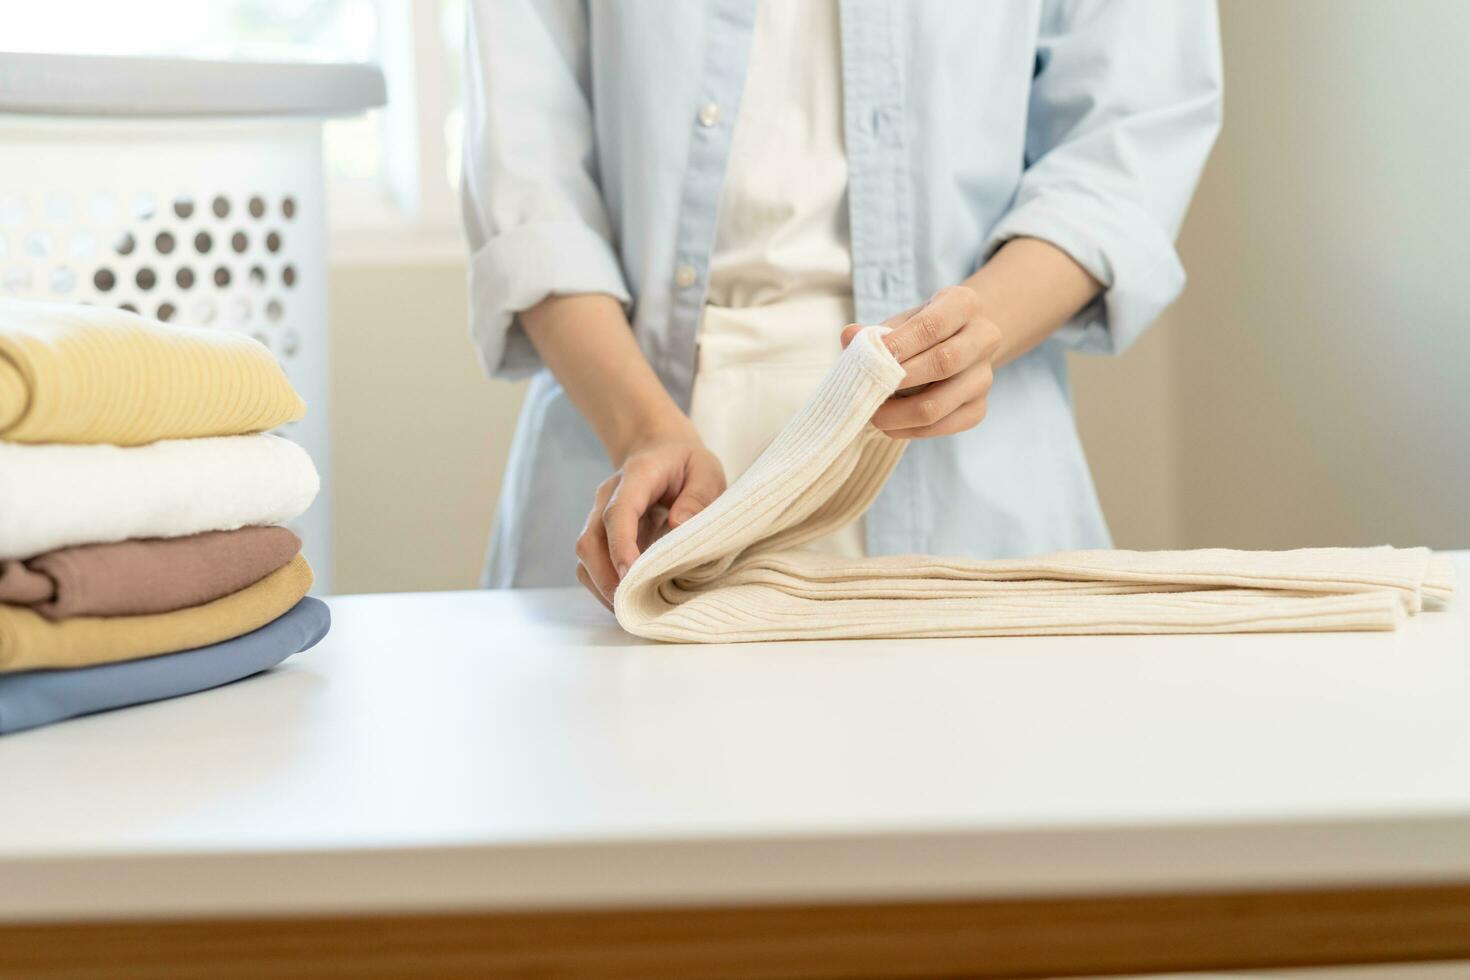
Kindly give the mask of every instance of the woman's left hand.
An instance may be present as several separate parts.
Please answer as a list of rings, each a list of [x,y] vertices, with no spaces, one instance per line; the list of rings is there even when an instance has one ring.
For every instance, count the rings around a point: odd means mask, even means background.
[[[899,391],[879,408],[871,420],[876,427],[895,438],[923,438],[953,434],[974,427],[985,417],[995,362],[1003,342],[1000,329],[981,312],[977,293],[966,285],[941,289],[924,305],[891,318],[884,324],[894,329],[883,340],[906,371]],[[842,341],[844,349],[862,327],[855,324],[844,329]]]

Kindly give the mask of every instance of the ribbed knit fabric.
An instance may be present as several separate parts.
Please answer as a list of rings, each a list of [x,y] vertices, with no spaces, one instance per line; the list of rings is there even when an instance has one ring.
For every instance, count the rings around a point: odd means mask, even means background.
[[[260,524],[284,524],[303,513],[319,490],[319,477],[308,454],[294,442],[266,434],[161,441],[136,448],[101,445],[24,445],[0,441],[0,559],[22,559],[69,546],[143,538],[173,537]]]
[[[216,643],[253,631],[287,612],[306,594],[314,578],[306,560],[298,555],[290,563],[242,590],[205,604],[165,613],[117,617],[79,617],[57,622],[48,621],[27,607],[0,605],[0,673],[30,669],[79,667],[174,652]]]
[[[256,340],[231,331],[173,326],[112,308],[0,300],[0,439],[16,442],[104,443],[138,445],[164,439],[249,433],[267,430],[302,417],[306,408],[270,352]]]
[[[1454,591],[1454,565],[1424,548],[1333,548],[1272,552],[1222,550],[1063,552],[1031,559],[990,561],[914,556],[844,559],[800,551],[801,546],[862,515],[901,458],[905,442],[887,437],[867,423],[875,409],[896,390],[904,372],[881,341],[885,328],[871,327],[859,333],[812,399],[733,485],[700,514],[650,546],[629,571],[614,596],[618,622],[632,634],[673,642],[738,642],[758,640],[1066,634],[1199,633],[1393,629],[1405,615],[1419,612],[1425,597],[1444,599]]]

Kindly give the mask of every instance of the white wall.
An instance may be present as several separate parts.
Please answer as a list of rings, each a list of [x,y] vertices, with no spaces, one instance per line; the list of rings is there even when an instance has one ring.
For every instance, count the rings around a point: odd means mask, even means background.
[[[1180,239],[1191,285],[1146,342],[1120,362],[1076,359],[1079,421],[1117,539],[1124,545],[1283,547],[1322,544],[1420,544],[1470,548],[1470,246],[1470,64],[1462,55],[1470,29],[1470,4],[1449,0],[1383,4],[1368,0],[1293,0],[1288,4],[1227,0],[1222,6],[1226,69],[1226,125]]]
[[[503,466],[521,395],[521,386],[486,381],[467,337],[464,277],[462,265],[340,269],[333,272],[332,297],[335,362],[333,395],[335,588],[339,593],[469,588],[476,585]]]
[[[1224,3],[1227,135],[1215,156],[1181,242],[1194,284],[1169,319],[1178,336],[1179,487],[1185,544],[1258,546],[1391,543],[1470,547],[1470,237],[1470,61],[1463,55],[1470,32],[1470,4],[1451,0],[1255,3]]]
[[[1461,52],[1470,31],[1470,4],[1455,0],[1293,0],[1289,4],[1224,0],[1222,12],[1227,70],[1226,126],[1180,240],[1191,283],[1182,301],[1124,359],[1074,359],[1079,424],[1118,545],[1138,547],[1397,543],[1470,547],[1470,133],[1470,63]],[[334,273],[337,583],[340,591],[471,587],[475,582],[521,389],[483,380],[466,337],[462,266],[343,268]]]

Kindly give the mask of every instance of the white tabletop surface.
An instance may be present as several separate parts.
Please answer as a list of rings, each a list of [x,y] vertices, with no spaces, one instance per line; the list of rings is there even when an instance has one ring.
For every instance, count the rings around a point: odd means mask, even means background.
[[[1229,636],[973,639],[694,646],[653,645],[625,635],[591,599],[569,590],[353,596],[331,600],[335,626],[324,643],[274,672],[212,692],[0,737],[0,919],[947,897],[1470,879],[1470,601],[1463,597],[1390,633]]]

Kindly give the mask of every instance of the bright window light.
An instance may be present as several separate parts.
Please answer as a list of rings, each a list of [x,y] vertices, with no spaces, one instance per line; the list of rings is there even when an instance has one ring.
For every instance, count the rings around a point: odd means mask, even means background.
[[[25,15],[8,19],[0,36],[0,50],[20,52],[259,61],[374,62],[384,69],[392,106],[349,118],[326,121],[324,155],[333,227],[354,234],[373,229],[442,229],[458,225],[452,204],[459,178],[461,113],[459,94],[466,0],[47,0],[26,4]]]
[[[7,19],[2,43],[6,51],[186,57],[213,59],[343,61],[375,60],[378,47],[378,0],[129,0],[125,4],[92,0],[50,0],[28,5],[24,15]]]

